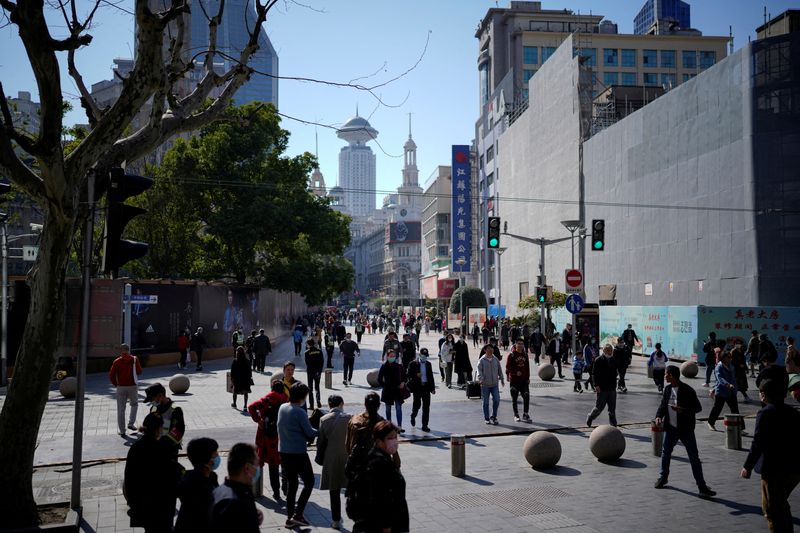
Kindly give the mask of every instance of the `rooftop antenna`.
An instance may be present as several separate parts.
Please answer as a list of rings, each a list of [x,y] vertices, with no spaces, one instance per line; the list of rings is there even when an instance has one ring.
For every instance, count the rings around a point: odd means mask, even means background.
[[[411,126],[411,117],[412,113],[410,112],[408,113],[409,119],[409,139],[413,138],[412,137]]]
[[[317,160],[319,160],[318,151],[318,132],[316,124],[315,126],[315,154],[317,158]]]
[[[358,103],[356,105],[356,116],[359,116],[359,112]]]
[[[732,55],[734,52],[734,39],[732,31],[732,25],[729,25],[729,55]]]

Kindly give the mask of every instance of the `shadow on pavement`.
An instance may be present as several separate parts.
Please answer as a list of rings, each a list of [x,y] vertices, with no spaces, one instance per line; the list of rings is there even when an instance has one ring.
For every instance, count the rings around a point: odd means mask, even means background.
[[[737,502],[723,498],[715,497],[710,498],[706,498],[708,501],[724,505],[732,510],[731,513],[735,516],[750,514],[755,515],[762,516],[763,514],[761,507]],[[696,491],[690,491],[669,485],[664,488],[685,494],[689,496],[699,497]],[[794,518],[794,524],[800,524],[800,519]]]
[[[623,468],[638,469],[647,468],[647,465],[641,462],[629,459],[622,458],[615,461],[599,461],[602,463],[611,466],[619,467]]]
[[[548,468],[531,468],[535,471],[542,474],[558,476],[569,477],[577,476],[581,475],[581,471],[573,468],[559,465],[554,466],[556,467]]]
[[[493,482],[486,480],[481,479],[470,475],[465,475],[462,479],[481,486],[493,486],[494,484]]]
[[[86,519],[81,518],[79,527],[81,532],[88,533],[96,533],[96,531],[89,523],[84,520]]]

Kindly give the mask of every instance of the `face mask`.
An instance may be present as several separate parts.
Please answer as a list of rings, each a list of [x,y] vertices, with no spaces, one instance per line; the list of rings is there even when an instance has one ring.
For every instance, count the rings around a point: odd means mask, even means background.
[[[423,363],[428,361],[428,357],[426,356],[420,355],[419,358],[420,361],[423,362]]]
[[[216,456],[215,458],[214,456],[213,462],[211,468],[212,470],[216,470],[220,467],[221,463],[221,458],[220,456]]]
[[[396,357],[388,357],[387,360],[390,363],[394,363],[396,361]]]
[[[398,447],[398,441],[396,437],[394,438],[384,440],[385,444],[386,452],[390,455],[396,454]]]

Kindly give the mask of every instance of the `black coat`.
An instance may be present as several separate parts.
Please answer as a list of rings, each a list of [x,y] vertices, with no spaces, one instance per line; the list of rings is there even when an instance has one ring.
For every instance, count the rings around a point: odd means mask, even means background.
[[[178,495],[181,505],[174,531],[176,533],[203,533],[210,532],[211,511],[213,503],[213,491],[218,485],[216,473],[212,472],[208,478],[193,469],[186,473],[178,486]]]
[[[401,341],[401,347],[402,355],[401,353],[402,365],[406,366],[415,359],[416,355],[416,346],[414,342],[410,340],[406,341]]]
[[[592,370],[593,382],[596,388],[605,391],[612,391],[616,389],[617,369],[616,361],[612,357],[602,356],[596,358],[592,366]]]
[[[404,369],[401,364],[396,362],[392,363],[386,362],[379,368],[378,380],[379,386],[382,386],[381,401],[384,403],[393,404],[398,400],[402,401],[400,389],[401,384],[405,385],[406,378]]]
[[[427,381],[424,389],[421,380],[421,362],[418,360],[413,360],[408,367],[408,378],[407,382],[409,389],[412,393],[420,392],[422,390],[426,390],[431,393],[435,392],[434,372],[433,374],[431,362],[427,361],[425,363],[427,374]]]
[[[380,449],[373,447],[368,456],[367,469],[370,485],[370,499],[369,512],[364,524],[358,524],[357,531],[380,532],[387,527],[394,533],[408,532],[410,530],[408,505],[405,498],[406,484],[404,478],[392,458]]]
[[[270,340],[268,336],[259,334],[260,335],[256,336],[253,342],[253,350],[256,355],[261,356],[265,356],[269,354],[272,350]]]
[[[747,470],[751,471],[756,465],[759,459],[763,456],[761,471],[762,478],[769,480],[784,478],[800,472],[800,463],[795,459],[797,452],[797,444],[800,439],[800,414],[793,408],[783,404],[779,405],[767,404],[757,415],[751,448],[744,465]]]
[[[470,360],[468,346],[466,342],[458,341],[455,344],[454,369],[457,374],[464,374],[462,373],[472,374],[473,369]]]
[[[214,489],[214,504],[212,509],[211,530],[216,533],[226,533],[230,532],[245,533],[258,533],[260,530],[258,516],[251,487],[247,485],[226,479],[224,484]]]
[[[171,527],[175,512],[178,482],[182,473],[182,469],[174,458],[173,448],[166,438],[158,439],[148,436],[143,436],[131,446],[127,456],[124,475],[124,493],[130,508],[128,512],[131,527],[143,527],[148,528]]]
[[[671,384],[666,385],[663,392],[661,402],[655,416],[664,420],[664,427],[668,432],[677,430],[669,424],[669,420],[673,420],[673,417],[679,432],[693,431],[696,424],[695,415],[702,411],[702,406],[693,387],[680,381],[677,392],[677,406],[683,409],[679,414],[673,410],[669,405],[673,388]]]
[[[559,339],[559,343],[558,350],[556,350],[556,339],[552,339],[548,344],[546,350],[546,354],[550,356],[562,356],[566,348],[566,345],[562,339]]]
[[[324,356],[320,348],[316,347],[307,349],[305,353],[305,360],[307,372],[312,374],[321,373],[325,364]]]
[[[233,384],[234,392],[240,394],[249,393],[252,382],[252,370],[249,360],[241,361],[236,359],[232,362],[231,369],[231,379]]]

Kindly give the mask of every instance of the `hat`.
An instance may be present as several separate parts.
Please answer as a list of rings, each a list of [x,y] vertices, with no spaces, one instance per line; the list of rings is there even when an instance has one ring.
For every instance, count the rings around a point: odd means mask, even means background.
[[[160,383],[156,383],[149,386],[145,389],[145,402],[151,402],[157,395],[161,394],[166,395],[166,391],[164,386]]]
[[[426,348],[421,348],[420,351],[420,355],[427,356],[429,355],[429,350]]]

